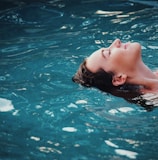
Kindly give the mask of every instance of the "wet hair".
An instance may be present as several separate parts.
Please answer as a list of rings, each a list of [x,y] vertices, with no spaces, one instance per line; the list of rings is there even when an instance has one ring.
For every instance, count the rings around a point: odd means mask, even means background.
[[[87,69],[86,64],[86,59],[85,59],[74,76],[73,76],[72,80],[75,82],[87,87],[94,87],[99,89],[103,91],[107,91],[108,92],[119,87],[114,86],[112,83],[112,78],[114,74],[112,72],[108,72],[110,73],[103,71],[105,70],[99,70],[98,72],[94,73],[93,73]]]
[[[83,61],[83,62],[76,73],[72,78],[73,81],[82,85],[86,87],[94,87],[100,89],[100,90],[111,94],[115,96],[124,98],[127,101],[131,103],[134,103],[143,107],[148,111],[151,111],[154,107],[154,105],[152,104],[148,104],[148,100],[143,98],[142,94],[140,93],[139,86],[130,84],[124,84],[120,86],[114,86],[112,83],[112,78],[114,74],[115,73],[109,72],[110,73],[103,71],[105,70],[101,70],[97,71],[99,72],[93,73],[87,69],[86,64],[86,60]]]

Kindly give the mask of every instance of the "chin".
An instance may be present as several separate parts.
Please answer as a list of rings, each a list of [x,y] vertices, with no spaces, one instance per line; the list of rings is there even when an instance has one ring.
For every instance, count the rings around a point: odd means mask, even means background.
[[[140,43],[136,42],[134,43],[135,47],[136,47],[140,49],[141,49],[141,47]]]
[[[141,52],[141,47],[140,43],[136,42],[132,43],[131,47],[137,52]]]

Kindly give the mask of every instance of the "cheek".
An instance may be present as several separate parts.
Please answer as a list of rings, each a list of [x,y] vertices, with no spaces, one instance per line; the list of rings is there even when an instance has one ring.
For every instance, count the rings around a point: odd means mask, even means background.
[[[115,72],[116,69],[118,65],[113,61],[109,61],[111,60],[107,61],[105,61],[107,62],[102,65],[102,69],[106,72]]]
[[[128,56],[126,52],[128,51],[125,50],[116,50],[118,51],[114,51],[113,54],[112,56],[111,54],[111,58],[109,62],[110,62],[111,66],[111,71],[116,72],[122,70],[124,70],[128,65],[130,61],[130,57]]]
[[[112,64],[119,64],[125,60],[126,58],[126,56],[125,51],[124,51],[120,49],[117,49],[113,50],[111,54],[110,61]]]

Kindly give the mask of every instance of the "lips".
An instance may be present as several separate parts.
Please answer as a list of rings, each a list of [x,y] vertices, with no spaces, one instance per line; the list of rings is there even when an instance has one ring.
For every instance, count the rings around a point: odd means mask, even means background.
[[[125,43],[124,45],[124,49],[127,49],[129,45],[129,43]]]
[[[126,43],[125,45],[124,43],[124,49],[128,48],[127,47]]]

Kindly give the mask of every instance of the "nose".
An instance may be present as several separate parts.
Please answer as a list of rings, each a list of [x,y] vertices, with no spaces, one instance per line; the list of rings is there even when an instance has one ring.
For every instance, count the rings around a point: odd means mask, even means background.
[[[121,47],[121,40],[119,39],[118,39],[114,40],[115,41],[111,44],[110,48],[116,47],[117,48]]]

